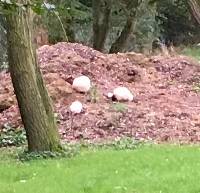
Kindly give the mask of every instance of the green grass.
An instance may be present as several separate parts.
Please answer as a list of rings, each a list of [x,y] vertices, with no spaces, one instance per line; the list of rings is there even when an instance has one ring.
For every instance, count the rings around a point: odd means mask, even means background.
[[[16,160],[12,157],[13,151],[8,152],[8,150],[0,150],[0,193],[200,193],[200,147],[184,146],[180,147],[171,145],[167,146],[144,146],[134,150],[115,150],[109,149],[89,150],[85,150],[75,157],[70,159],[54,160],[37,160],[23,163]]]
[[[182,54],[193,57],[194,58],[200,61],[200,48],[196,48],[190,47],[192,48],[187,47],[189,48],[185,48],[182,50]]]

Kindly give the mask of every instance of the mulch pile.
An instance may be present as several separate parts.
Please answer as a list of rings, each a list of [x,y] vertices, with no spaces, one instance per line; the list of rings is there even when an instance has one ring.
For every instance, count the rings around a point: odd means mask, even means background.
[[[200,81],[200,64],[187,57],[178,55],[170,57],[159,56],[147,57],[141,54],[133,53],[105,54],[101,53],[81,44],[63,43],[59,43],[52,46],[43,46],[37,50],[39,63],[51,96],[54,102],[55,110],[58,114],[59,126],[59,130],[62,138],[68,141],[84,139],[87,140],[96,140],[107,139],[125,136],[132,136],[139,139],[155,140],[159,142],[165,142],[165,141],[186,143],[200,141],[200,92],[195,91],[195,87]],[[9,73],[0,72],[0,130],[6,124],[16,127],[21,126],[21,121],[12,86]],[[105,94],[120,84],[130,89],[135,96],[134,102],[130,102],[124,103],[126,109],[121,111],[115,108],[113,102],[106,98]],[[96,103],[92,102],[93,96],[91,94],[85,95],[75,92],[71,87],[72,80],[81,74],[86,75],[91,78],[95,90],[98,94],[98,99]],[[78,99],[84,103],[84,112],[78,115],[73,116],[73,121],[68,109],[70,103]]]

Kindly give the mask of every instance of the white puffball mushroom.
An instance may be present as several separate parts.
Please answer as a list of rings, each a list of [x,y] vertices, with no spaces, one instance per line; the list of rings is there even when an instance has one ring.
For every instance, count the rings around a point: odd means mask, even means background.
[[[108,94],[107,92],[107,97],[110,98],[114,97],[113,96],[113,93],[109,92]]]
[[[119,87],[118,87],[113,90],[113,94],[115,98],[119,101],[133,101],[134,96],[133,95],[130,91],[130,90],[125,87],[121,87],[123,86]]]
[[[89,91],[91,87],[91,83],[90,79],[86,76],[82,75],[84,76],[80,76],[74,79],[72,86],[73,88],[79,92],[81,92],[85,93]]]
[[[81,102],[79,101],[74,101],[70,106],[69,108],[72,113],[74,114],[78,114],[82,112],[83,106]]]

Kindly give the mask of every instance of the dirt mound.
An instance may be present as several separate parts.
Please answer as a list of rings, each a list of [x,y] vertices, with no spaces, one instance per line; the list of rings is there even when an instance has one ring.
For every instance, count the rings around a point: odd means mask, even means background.
[[[88,47],[79,44],[59,43],[53,46],[44,46],[38,49],[38,59],[48,88],[55,105],[55,110],[58,114],[60,133],[63,139],[68,140],[90,139],[94,140],[119,137],[124,135],[142,139],[165,141],[196,142],[200,140],[200,93],[194,91],[194,85],[200,82],[200,66],[190,59],[184,56],[165,57],[157,56],[149,58],[141,54],[132,53],[116,54],[103,54]],[[21,122],[12,87],[9,73],[1,72],[0,77],[1,81],[0,86],[0,107],[2,105],[0,116],[0,129],[7,123],[15,127],[19,126]],[[119,104],[115,104],[103,95],[119,85],[127,86],[136,96],[134,102]],[[75,92],[71,87],[72,80],[79,75],[86,75],[91,78],[93,85],[92,92],[86,96]],[[70,103],[77,99],[84,103],[84,112],[73,117],[73,125],[68,109]],[[95,99],[98,103],[92,103]],[[5,104],[5,97],[7,101]]]

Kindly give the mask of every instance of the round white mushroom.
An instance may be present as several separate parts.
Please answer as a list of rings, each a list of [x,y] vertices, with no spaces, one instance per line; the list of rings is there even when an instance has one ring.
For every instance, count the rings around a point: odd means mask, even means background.
[[[133,101],[134,96],[133,95],[130,91],[130,90],[125,87],[118,87],[114,89],[113,92],[114,97],[119,101]]]
[[[107,92],[107,97],[110,98],[114,97],[113,96],[113,93],[109,92],[108,94]]]
[[[78,114],[82,112],[83,108],[83,106],[81,102],[79,101],[76,101],[72,102],[72,103],[69,108],[72,113],[74,114]]]
[[[76,91],[85,93],[89,91],[91,87],[91,83],[90,79],[86,76],[80,76],[76,78],[75,78],[73,82],[72,86]]]

